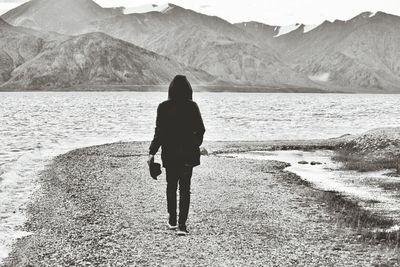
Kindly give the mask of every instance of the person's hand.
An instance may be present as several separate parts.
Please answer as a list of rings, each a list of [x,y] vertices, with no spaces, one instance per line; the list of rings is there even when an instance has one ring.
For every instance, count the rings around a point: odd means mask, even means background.
[[[149,166],[151,162],[154,162],[154,155],[149,154],[147,162],[147,163]]]

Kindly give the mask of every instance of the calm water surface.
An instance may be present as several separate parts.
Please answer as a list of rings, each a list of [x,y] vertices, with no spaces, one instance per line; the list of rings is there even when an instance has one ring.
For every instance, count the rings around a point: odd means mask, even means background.
[[[23,208],[35,186],[37,174],[53,156],[78,147],[117,141],[150,140],[153,134],[157,104],[166,98],[166,93],[122,92],[40,92],[22,93],[0,93],[0,259],[7,254],[11,240],[28,233],[15,231],[15,226],[24,222]],[[246,93],[195,93],[195,100],[200,106],[207,130],[205,140],[263,140],[286,139],[306,139],[335,137],[348,133],[355,134],[380,126],[400,126],[400,95],[356,95],[314,94],[268,94]]]

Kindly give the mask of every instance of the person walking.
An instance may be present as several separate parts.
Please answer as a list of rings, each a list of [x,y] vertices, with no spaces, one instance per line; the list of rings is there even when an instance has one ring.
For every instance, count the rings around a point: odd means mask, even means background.
[[[190,202],[190,190],[193,167],[200,165],[200,149],[205,131],[204,125],[198,105],[192,99],[193,91],[189,82],[185,76],[181,75],[177,75],[172,81],[169,87],[168,96],[167,100],[158,105],[156,124],[154,136],[149,149],[149,156],[148,163],[154,162],[154,157],[161,146],[161,157],[163,166],[166,170],[167,190],[167,204],[169,216],[168,225],[169,229],[176,230],[178,235],[185,235],[189,234],[186,224],[188,217]],[[179,218],[177,226],[177,191],[179,183]]]

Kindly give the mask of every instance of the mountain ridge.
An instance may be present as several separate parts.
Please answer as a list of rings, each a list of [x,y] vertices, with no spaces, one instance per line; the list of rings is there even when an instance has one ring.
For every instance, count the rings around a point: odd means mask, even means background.
[[[2,16],[8,22],[26,26],[33,25],[35,29],[40,31],[47,30],[69,35],[78,35],[96,32],[101,32],[167,57],[192,70],[202,70],[218,80],[233,84],[249,86],[316,88],[331,91],[368,92],[400,92],[400,72],[398,50],[395,46],[395,42],[400,41],[400,35],[394,30],[400,26],[400,17],[382,12],[364,12],[346,21],[326,21],[317,26],[300,24],[287,28],[280,26],[269,25],[253,21],[233,24],[219,17],[206,15],[169,3],[166,9],[144,13],[123,14],[122,9],[104,9],[90,0],[32,0],[28,6],[24,4]],[[79,12],[68,11],[65,15],[59,17],[61,10],[55,3],[78,8]],[[76,20],[66,19],[72,13]],[[46,40],[46,34],[36,35]],[[52,25],[48,27],[48,20]]]
[[[73,30],[80,27],[90,18],[94,20],[116,15],[122,13],[122,10],[118,8],[104,8],[91,0],[31,0],[18,7],[7,12],[1,16],[6,21],[15,26],[22,26],[40,30],[55,31],[64,34],[68,34]]]
[[[347,21],[336,20],[332,22],[326,21],[307,33],[302,33],[301,28],[276,38],[269,36],[260,39],[275,48],[282,57],[294,70],[305,74],[314,81],[329,88],[360,92],[400,92],[400,71],[397,63],[400,59],[398,49],[394,46],[400,39],[400,35],[397,29],[400,27],[400,17],[382,12],[363,12]],[[389,68],[383,63],[382,58],[391,63]],[[386,44],[382,44],[382,40],[386,40]]]
[[[215,81],[215,77],[203,71],[187,67],[173,60],[127,42],[114,38],[103,33],[89,33],[70,37],[43,39],[27,33],[19,33],[16,27],[10,26],[0,27],[0,48],[0,60],[2,68],[0,69],[2,89],[47,89],[66,88],[84,85],[123,85],[127,84],[144,85],[155,85],[169,83],[176,73],[186,74],[193,82],[206,85]]]
[[[113,36],[130,42],[174,59],[186,65],[196,68],[200,68],[213,75],[237,84],[275,86],[285,86],[318,87],[303,74],[297,74],[277,58],[274,50],[266,45],[260,47],[251,41],[252,37],[242,29],[218,17],[204,15],[172,4],[173,9],[166,13],[152,12],[141,14],[132,14],[119,16],[92,23],[92,27],[85,31],[102,31]],[[287,77],[295,77],[294,82],[290,81]],[[232,51],[236,47],[238,51]]]

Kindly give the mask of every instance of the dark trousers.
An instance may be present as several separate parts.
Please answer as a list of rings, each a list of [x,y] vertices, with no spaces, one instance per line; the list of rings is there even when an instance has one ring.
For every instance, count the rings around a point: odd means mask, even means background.
[[[178,181],[179,183],[179,192],[180,196],[179,203],[179,224],[186,224],[188,216],[190,201],[190,189],[193,166],[175,166],[166,168],[167,190],[167,196],[168,212],[171,218],[176,218],[177,202],[177,193]]]

